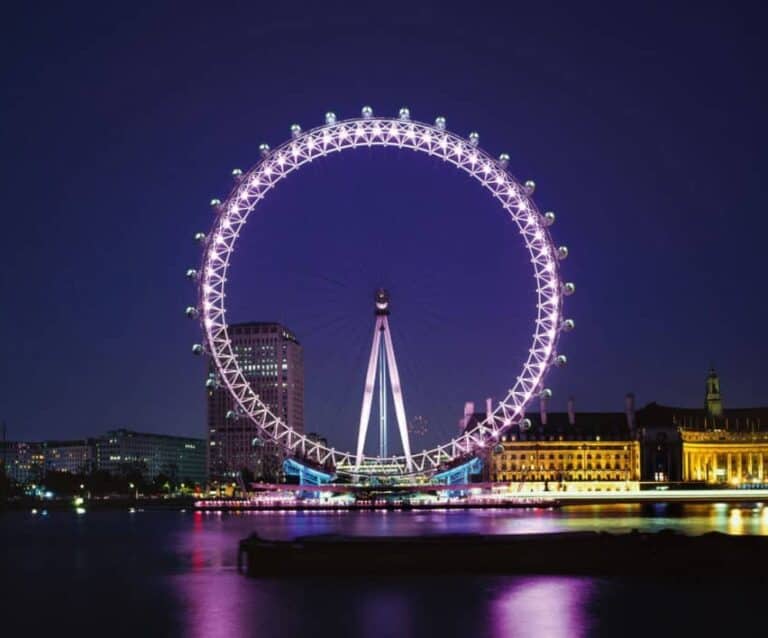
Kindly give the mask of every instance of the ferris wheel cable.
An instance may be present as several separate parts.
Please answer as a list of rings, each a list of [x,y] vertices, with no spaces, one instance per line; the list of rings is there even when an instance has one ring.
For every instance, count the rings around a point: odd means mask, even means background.
[[[350,289],[348,285],[337,280],[322,276],[296,272],[298,273],[293,273],[298,276],[294,281],[294,283],[297,289],[308,293],[334,297],[346,292]]]
[[[341,366],[337,369],[352,371],[347,373],[348,381],[343,387],[347,388],[348,395],[350,400],[344,402],[336,409],[337,423],[349,423],[351,436],[354,436],[354,423],[359,422],[360,414],[359,406],[356,402],[359,396],[358,391],[364,388],[360,384],[360,380],[364,378],[367,353],[370,340],[369,334],[358,322],[355,332],[349,335],[350,342],[357,344],[353,352],[347,354],[346,365]]]
[[[329,338],[326,347],[313,347],[311,339],[307,340],[307,348],[311,348],[305,358],[307,367],[312,366],[313,374],[316,378],[325,378],[328,376],[340,377],[340,371],[345,371],[349,370],[349,366],[345,365],[348,358],[343,356],[343,351],[335,345],[341,339]],[[335,334],[339,334],[339,337],[352,335],[351,330],[344,327],[350,324],[344,323],[340,323],[336,325],[340,330],[335,332],[327,333],[330,338]],[[333,374],[327,374],[333,370],[337,371]],[[345,374],[352,375],[351,370]]]
[[[320,280],[333,285],[333,286],[346,289],[350,286],[346,283],[333,278],[316,273],[316,277]]]
[[[351,318],[351,314],[340,301],[342,298],[336,296],[340,293],[335,290],[326,290],[320,291],[321,297],[313,299],[306,299],[306,293],[296,285],[295,288],[296,292],[302,292],[302,296],[306,301],[302,308],[306,309],[309,304],[313,307],[311,312],[304,311],[301,315],[291,318],[291,327],[293,327],[299,336],[306,336],[313,329],[346,317]],[[313,327],[305,331],[303,328],[305,325]],[[301,335],[299,332],[298,327],[302,328]],[[318,321],[323,321],[319,325]]]
[[[416,321],[413,326],[409,326],[409,330],[405,330],[400,323],[394,324],[393,331],[394,337],[398,343],[403,344],[398,348],[402,353],[401,357],[406,375],[410,378],[409,385],[415,384],[417,390],[424,390],[422,379],[428,378],[429,374],[426,370],[423,357],[417,356],[420,351],[418,345],[421,341],[417,332],[413,328],[422,322]],[[427,393],[421,392],[413,395],[426,398]]]
[[[421,402],[422,408],[421,413],[423,414],[425,405],[435,405],[441,402],[434,388],[428,389],[421,380],[428,377],[421,359],[412,354],[417,352],[410,334],[396,326],[393,331],[395,339],[403,345],[399,351],[403,352],[402,359],[405,371],[404,378],[408,379],[408,387],[414,387],[413,392],[408,395]],[[444,419],[432,418],[429,423],[437,424],[436,429],[443,439],[455,434],[455,428],[448,426]]]
[[[421,318],[422,322],[428,322],[433,327],[437,326],[444,327],[455,327],[455,320],[451,317],[437,310],[426,303],[421,304],[417,304],[421,310]]]
[[[444,395],[437,393],[436,389],[431,386],[424,386],[420,380],[427,377],[433,372],[426,369],[423,359],[413,355],[419,350],[411,345],[414,341],[418,343],[420,339],[416,333],[394,330],[396,341],[403,343],[403,362],[406,369],[404,376],[408,381],[408,388],[415,384],[416,388],[413,392],[409,392],[409,396],[419,398],[424,405],[437,405],[444,401]],[[456,405],[449,415],[434,414],[429,419],[430,433],[439,435],[440,440],[445,440],[456,436],[457,431],[456,424],[463,414],[463,406],[466,401],[471,400],[476,403],[478,399],[495,395],[496,391],[489,392],[482,397],[473,396],[465,390],[464,394],[459,393]],[[458,377],[454,377],[454,381],[445,381],[454,385],[458,382]]]
[[[296,265],[286,265],[281,262],[276,262],[276,258],[270,254],[269,258],[250,261],[248,265],[251,269],[261,273],[268,272],[279,275],[284,279],[286,276],[290,276],[296,283],[303,285],[312,283],[329,284],[323,288],[323,292],[328,292],[336,288],[349,288],[349,282],[342,281],[338,276],[332,276],[321,273],[314,269],[308,269],[296,267]],[[270,249],[269,245],[263,248],[266,252]],[[316,287],[320,290],[321,286]]]
[[[423,306],[427,309],[437,313],[434,309],[441,306],[446,294],[445,288],[447,283],[453,291],[457,287],[454,277],[448,283],[443,274],[433,270],[427,273],[427,277],[422,276],[422,273],[403,279],[397,287],[391,286],[396,293],[399,301],[398,305],[402,304],[410,306],[415,305]]]
[[[347,313],[343,313],[335,315],[329,319],[327,314],[322,314],[318,313],[309,316],[299,321],[292,320],[292,326],[301,327],[301,337],[305,340],[310,337],[314,336],[327,330],[334,328],[340,323],[346,321],[350,321],[350,317]],[[321,317],[326,320],[320,321]],[[297,335],[300,333],[296,330]]]
[[[435,404],[435,393],[426,391],[416,368],[413,364],[413,358],[405,353],[408,352],[408,344],[406,340],[402,338],[402,333],[393,330],[393,340],[399,344],[398,351],[403,353],[401,358],[403,386],[408,388],[407,404],[408,408],[408,414],[414,414],[414,406],[419,406],[418,413],[422,415],[425,413],[425,406],[431,406]],[[409,425],[411,421],[409,418]]]
[[[362,330],[357,323],[346,319],[330,327],[334,329],[327,332],[328,339],[325,346],[317,347],[312,345],[313,341],[308,338],[308,347],[313,348],[309,354],[311,362],[319,361],[320,368],[315,368],[323,377],[326,370],[333,369],[340,371],[348,370],[348,375],[357,374],[357,367],[349,365],[350,358],[357,358],[346,349],[338,347],[339,341],[354,343],[356,344],[363,340]],[[362,347],[358,346],[358,350],[362,353]],[[332,338],[337,334],[339,338]]]

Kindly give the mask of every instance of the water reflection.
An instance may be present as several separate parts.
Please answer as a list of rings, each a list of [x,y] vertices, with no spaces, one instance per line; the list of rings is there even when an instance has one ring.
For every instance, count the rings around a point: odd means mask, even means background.
[[[362,603],[355,611],[357,630],[357,635],[375,638],[389,636],[396,636],[405,638],[417,635],[412,629],[411,606],[415,604],[413,598],[409,599],[402,591],[398,591],[396,587],[391,587],[384,589],[373,587],[371,593],[362,598]]]
[[[594,587],[594,579],[577,577],[538,576],[521,579],[510,586],[492,603],[493,635],[506,638],[539,638],[543,636],[550,638],[576,638],[589,635],[591,622],[588,612],[590,601]]]
[[[740,535],[744,533],[744,523],[741,510],[737,508],[732,508],[729,513],[727,528],[728,533]]]
[[[230,568],[216,572],[188,573],[170,578],[170,587],[176,591],[178,603],[174,613],[182,615],[183,635],[195,638],[225,638],[251,635],[261,638],[284,638],[329,635],[339,638],[358,636],[369,638],[415,638],[419,636],[489,636],[501,638],[577,638],[591,634],[594,579],[545,576],[521,577],[466,577],[458,575],[385,580],[315,576],[307,579],[263,580],[247,579]]]
[[[743,506],[722,504],[669,504],[568,506],[557,509],[482,510],[478,511],[436,510],[424,512],[355,512],[333,511],[311,512],[252,512],[232,513],[210,512],[185,515],[200,517],[194,520],[208,533],[217,528],[222,533],[236,532],[235,536],[241,538],[255,531],[266,538],[285,539],[303,535],[334,533],[357,535],[408,535],[452,532],[492,534],[543,533],[594,530],[613,532],[626,532],[635,529],[652,532],[671,528],[682,533],[699,534],[714,531],[731,533],[768,534],[768,521],[762,504]],[[742,524],[736,524],[740,515]]]
[[[715,505],[569,507],[557,510],[490,510],[486,511],[266,513],[121,512],[53,513],[46,518],[25,513],[5,513],[0,522],[0,573],[14,583],[4,591],[5,626],[25,626],[27,635],[101,635],[107,626],[111,635],[150,636],[178,635],[211,638],[252,635],[260,638],[326,635],[374,638],[432,636],[511,636],[654,635],[660,627],[673,627],[683,617],[691,635],[730,635],[743,617],[745,626],[761,604],[762,591],[733,582],[691,584],[637,583],[566,577],[468,577],[461,574],[440,577],[394,578],[380,582],[319,573],[305,580],[260,580],[247,578],[236,571],[237,541],[255,531],[268,538],[288,538],[309,534],[401,535],[467,531],[486,534],[574,531],[594,529],[613,531],[674,529],[694,535],[710,531],[768,535],[768,509],[760,505]],[[656,606],[649,616],[637,613],[637,601],[675,601]],[[717,627],[719,615],[701,614],[701,609],[723,607],[729,610]],[[46,614],[39,613],[41,601],[45,601]]]
[[[249,635],[285,637],[315,635],[320,627],[332,627],[335,638],[364,635],[370,638],[434,635],[437,623],[445,635],[480,633],[497,637],[560,636],[577,637],[593,634],[595,600],[606,598],[595,579],[551,576],[470,579],[460,576],[431,579],[404,579],[378,583],[320,574],[306,580],[259,580],[246,578],[236,572],[236,549],[238,541],[254,531],[267,538],[284,539],[310,534],[333,533],[356,535],[407,535],[452,532],[495,534],[540,533],[597,529],[618,532],[634,529],[653,531],[668,528],[694,534],[716,531],[738,534],[768,534],[768,509],[761,506],[712,505],[630,505],[571,507],[555,510],[487,510],[483,511],[263,513],[190,513],[180,516],[170,550],[180,558],[180,569],[166,580],[178,603],[179,621],[186,635],[203,638]],[[147,522],[157,514],[144,513]]]
[[[547,533],[592,530],[615,532],[627,532],[633,529],[652,532],[664,529],[673,529],[683,533],[700,534],[712,531],[734,534],[753,534],[768,535],[768,509],[759,504],[741,507],[722,504],[705,505],[643,506],[638,505],[578,507],[569,507],[556,510],[508,510],[405,512],[297,512],[280,514],[263,512],[239,513],[176,513],[178,524],[171,539],[174,556],[190,571],[233,568],[236,564],[236,548],[239,540],[255,532],[265,538],[289,539],[305,535],[335,533],[339,534],[381,536],[451,533],[509,534]],[[161,513],[144,512],[130,515],[131,525],[139,528],[153,522]],[[97,515],[89,514],[79,519],[83,525]]]

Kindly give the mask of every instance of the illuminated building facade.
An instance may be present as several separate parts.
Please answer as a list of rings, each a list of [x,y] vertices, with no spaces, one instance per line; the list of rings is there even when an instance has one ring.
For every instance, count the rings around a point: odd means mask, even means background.
[[[634,488],[640,479],[640,447],[633,419],[623,412],[575,412],[573,400],[569,400],[567,412],[549,412],[543,399],[539,413],[526,414],[530,427],[518,428],[506,435],[488,459],[488,477],[492,482],[515,483],[517,489],[582,490],[620,490]],[[467,426],[472,427],[471,418]]]
[[[45,453],[43,444],[35,442],[19,442],[10,441],[2,443],[2,459],[6,475],[13,481],[24,484],[31,484],[43,479],[45,472]]]
[[[1,442],[0,459],[9,478],[19,483],[30,484],[43,480],[48,472],[54,471],[76,474],[89,474],[95,467],[95,440],[75,440],[69,441],[21,442]]]
[[[768,485],[768,408],[725,409],[719,379],[714,370],[710,370],[706,378],[703,408],[678,408],[651,403],[635,411],[633,395],[627,394],[624,413],[575,413],[571,400],[567,413],[546,413],[546,399],[542,400],[539,413],[526,415],[532,426],[516,430],[507,436],[496,451],[485,460],[488,466],[486,478],[493,481],[536,482],[548,485],[572,482],[596,482],[596,486],[607,481],[698,482],[744,486]],[[472,427],[475,421],[484,416],[470,414],[474,406],[469,403],[460,427]]]
[[[287,328],[277,323],[250,322],[230,325],[228,330],[234,352],[240,367],[253,389],[276,416],[297,432],[304,433],[304,377],[302,348],[296,337]],[[247,417],[240,415],[230,393],[219,383],[211,365],[207,387],[208,454],[208,475],[212,482],[230,482],[245,470],[251,473],[255,480],[278,481],[282,466],[282,454],[274,442],[264,441],[259,437],[257,426]]]
[[[713,484],[752,485],[768,483],[768,407],[729,409],[724,408],[719,378],[714,370],[710,370],[706,380],[704,408],[700,409],[691,409],[657,406],[658,420],[678,429],[682,442],[682,473],[684,481],[699,481]]]
[[[681,429],[683,444],[683,464],[685,480],[692,481],[705,481],[709,483],[727,483],[734,485],[766,484],[768,471],[768,431],[731,431],[724,429],[705,431]]]
[[[46,473],[50,471],[63,472],[74,474],[88,474],[94,470],[96,462],[96,440],[90,439],[88,440],[54,441],[47,441],[42,444],[44,451]]]
[[[205,443],[203,439],[137,432],[124,429],[120,429],[109,432],[97,441],[97,467],[114,475],[123,475],[136,470],[147,480],[153,480],[162,474],[175,483],[185,482],[191,485],[205,483]]]

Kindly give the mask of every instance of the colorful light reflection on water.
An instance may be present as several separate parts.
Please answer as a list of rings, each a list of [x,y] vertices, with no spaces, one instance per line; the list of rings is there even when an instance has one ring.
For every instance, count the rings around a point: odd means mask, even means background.
[[[543,636],[551,638],[578,638],[589,635],[589,629],[592,622],[588,610],[595,588],[595,579],[578,577],[552,576],[537,576],[517,579],[513,580],[491,604],[494,634],[500,636],[514,635],[523,638],[537,638]]]
[[[53,513],[44,518],[27,513],[3,514],[0,573],[15,586],[5,592],[6,626],[24,626],[27,635],[57,634],[102,635],[106,626],[112,635],[223,637],[252,635],[260,638],[326,635],[380,637],[441,636],[539,637],[658,634],[658,621],[672,627],[679,617],[687,617],[686,629],[695,630],[702,607],[729,605],[728,624],[720,629],[727,632],[761,602],[752,600],[754,592],[728,582],[685,586],[566,576],[467,577],[460,574],[375,581],[318,574],[308,579],[279,581],[248,579],[236,571],[236,542],[253,531],[272,539],[331,532],[362,535],[424,534],[445,532],[522,533],[597,529],[613,531],[675,529],[695,534],[714,530],[742,534],[768,534],[768,510],[760,506],[605,506],[542,510],[280,513],[121,512]],[[637,600],[657,601],[653,616],[637,615]],[[711,618],[698,629],[698,635],[713,635],[719,621]],[[46,614],[39,613],[41,601],[45,601]]]

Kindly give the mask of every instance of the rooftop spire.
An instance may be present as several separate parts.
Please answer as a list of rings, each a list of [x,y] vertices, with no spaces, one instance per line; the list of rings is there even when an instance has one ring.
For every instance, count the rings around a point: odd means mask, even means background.
[[[706,381],[706,386],[705,407],[708,415],[714,418],[723,416],[723,408],[719,378],[713,366],[710,368]]]

